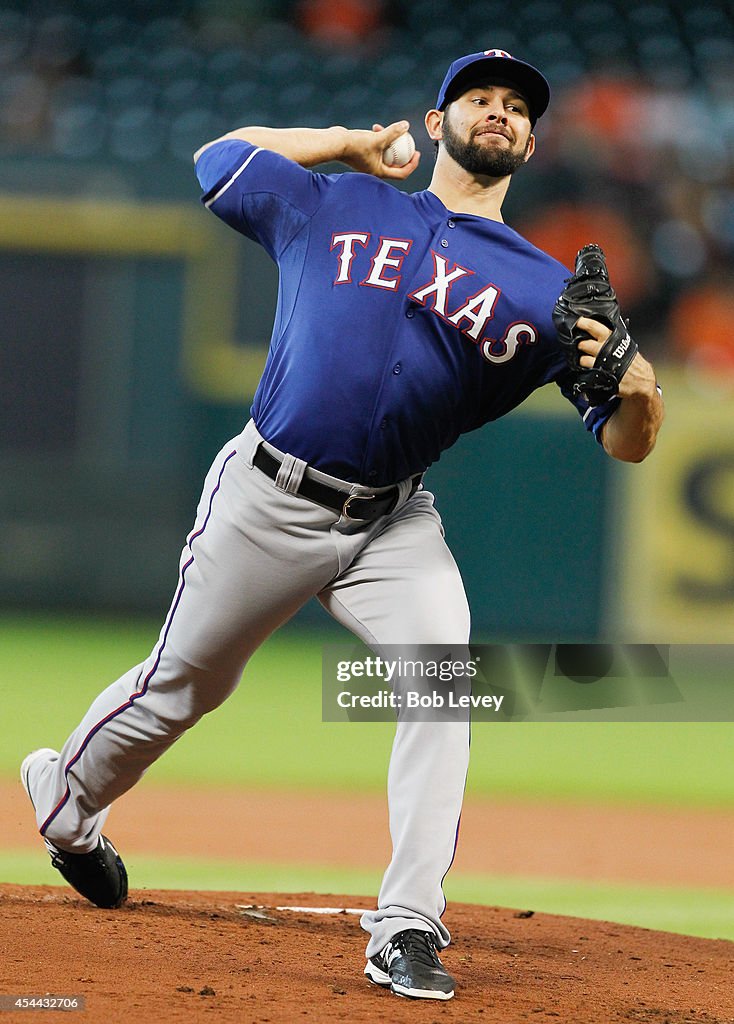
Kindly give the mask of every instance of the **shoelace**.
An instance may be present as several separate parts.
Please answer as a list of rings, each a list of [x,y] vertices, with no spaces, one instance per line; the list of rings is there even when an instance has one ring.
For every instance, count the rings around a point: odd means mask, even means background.
[[[51,852],[51,865],[55,868],[69,864],[69,857],[75,857],[84,856],[91,859],[104,866],[104,862],[101,850],[99,846],[96,849],[86,854],[73,854],[57,849]]]
[[[66,854],[59,850],[55,850],[55,851],[51,853],[51,863],[54,868],[58,868],[65,864],[65,860]]]
[[[432,936],[424,932],[410,931],[396,937],[392,943],[392,947],[397,949],[404,955],[408,956],[415,961],[431,967],[440,966]]]

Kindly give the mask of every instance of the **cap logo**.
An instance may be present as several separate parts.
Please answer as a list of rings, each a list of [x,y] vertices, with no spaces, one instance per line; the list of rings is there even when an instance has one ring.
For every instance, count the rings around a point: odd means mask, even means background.
[[[489,57],[494,57],[507,58],[514,59],[511,54],[505,51],[498,49],[494,49],[490,50],[484,51],[484,56]]]

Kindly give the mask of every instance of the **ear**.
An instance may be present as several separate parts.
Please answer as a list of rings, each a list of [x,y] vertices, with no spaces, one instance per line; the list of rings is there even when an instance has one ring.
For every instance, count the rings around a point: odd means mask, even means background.
[[[535,151],[536,138],[532,132],[529,138],[527,151],[525,155],[525,162],[527,162],[534,153]]]
[[[425,124],[428,135],[434,141],[442,140],[442,125],[444,113],[436,109],[430,109],[425,116]]]

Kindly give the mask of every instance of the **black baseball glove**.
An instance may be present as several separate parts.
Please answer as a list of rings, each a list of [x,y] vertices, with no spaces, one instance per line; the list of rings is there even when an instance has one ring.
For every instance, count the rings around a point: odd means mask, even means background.
[[[570,378],[573,395],[583,395],[592,406],[601,404],[618,394],[620,382],[639,348],[630,336],[621,314],[616,294],[610,283],[604,253],[598,245],[590,244],[583,247],[577,255],[574,275],[566,281],[564,289],[556,302],[552,317],[570,369]],[[581,368],[578,343],[590,335],[574,326],[581,315],[596,320],[609,327],[612,333],[597,355],[593,368]]]

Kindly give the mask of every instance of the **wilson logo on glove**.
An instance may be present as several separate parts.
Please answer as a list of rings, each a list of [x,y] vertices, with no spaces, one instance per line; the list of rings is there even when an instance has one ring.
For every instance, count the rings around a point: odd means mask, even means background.
[[[621,313],[616,294],[610,283],[604,252],[597,244],[591,244],[582,248],[577,255],[574,275],[566,281],[565,288],[556,302],[553,312],[553,321],[568,362],[574,395],[582,395],[593,406],[602,404],[618,394],[620,383],[639,347],[629,334]],[[612,332],[596,356],[593,367],[588,369],[581,366],[578,343],[591,336],[576,327],[577,321],[583,316],[606,325]]]

